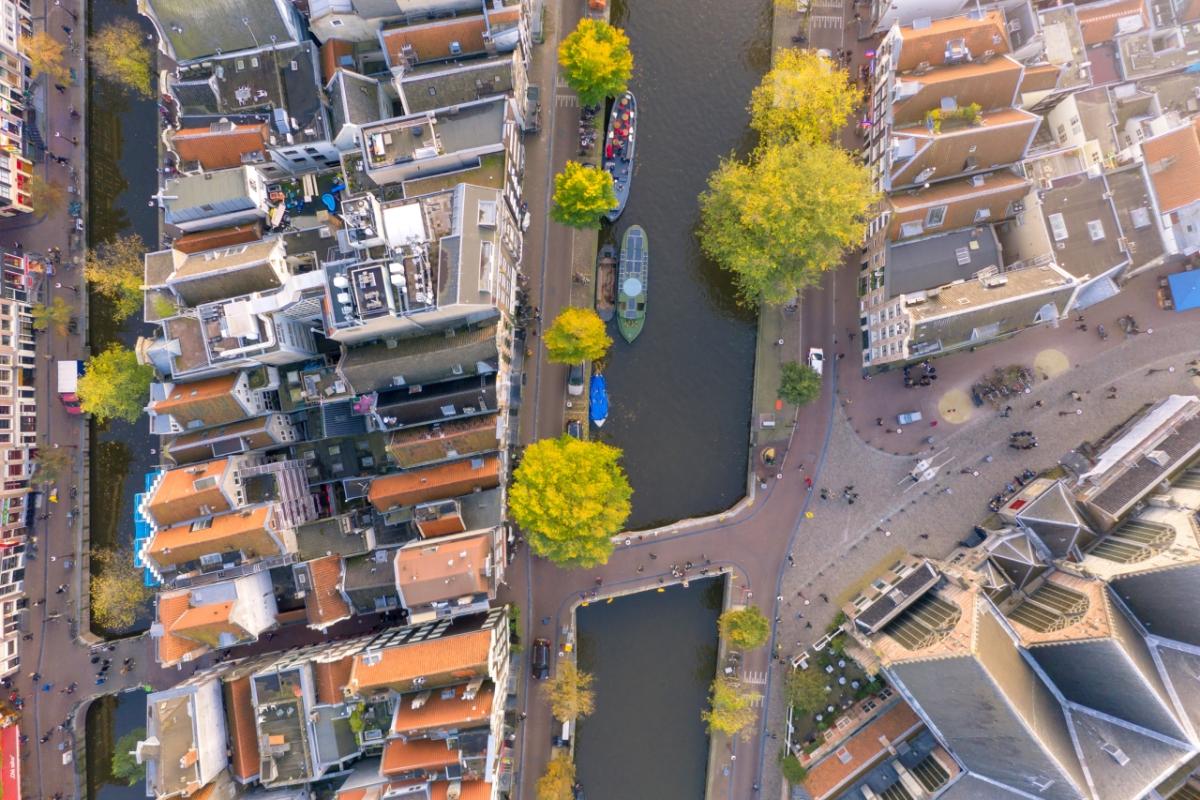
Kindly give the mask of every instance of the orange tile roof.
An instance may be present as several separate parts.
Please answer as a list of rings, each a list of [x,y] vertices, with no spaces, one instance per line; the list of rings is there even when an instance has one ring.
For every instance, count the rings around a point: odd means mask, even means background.
[[[1012,108],[983,113],[981,125],[942,130],[936,135],[921,125],[894,131],[895,136],[912,136],[916,144],[915,156],[893,166],[892,185],[897,188],[914,183],[925,168],[933,169],[932,180],[948,179],[969,171],[979,171],[1011,165],[1022,158],[1042,118],[1029,112]],[[973,169],[966,169],[969,159],[974,165]]]
[[[464,495],[476,490],[493,488],[499,485],[499,460],[495,455],[481,459],[482,466],[474,467],[475,458],[420,469],[375,479],[372,483],[367,497],[377,510],[385,512],[396,507]]]
[[[490,416],[483,415],[430,427],[417,427],[393,433],[387,447],[389,455],[404,469],[495,450],[499,447],[496,435],[496,419]]]
[[[815,800],[822,800],[844,785],[853,777],[871,766],[889,751],[880,741],[881,736],[892,744],[902,741],[919,728],[922,723],[910,706],[902,700],[894,706],[857,731],[839,747],[828,753],[818,762],[809,768],[807,776],[803,782],[805,787]],[[849,753],[849,759],[844,762],[838,755],[843,749]]]
[[[175,665],[183,660],[187,655],[204,647],[202,644],[172,634],[171,629],[175,622],[190,609],[189,592],[181,591],[176,593],[161,593],[157,600],[157,621],[162,626],[163,632],[157,642],[158,660],[163,667]]]
[[[397,551],[394,561],[397,588],[407,609],[432,603],[490,591],[489,581],[485,571],[491,551],[494,533],[487,531],[474,536],[445,541],[436,541],[403,547]]]
[[[351,613],[350,605],[341,592],[341,585],[343,574],[343,561],[339,555],[332,555],[307,562],[312,585],[305,598],[305,603],[309,626],[322,629],[334,623],[349,617]]]
[[[172,244],[172,249],[187,254],[191,254],[256,241],[262,238],[262,227],[260,222],[253,222],[230,227],[185,234],[177,238]]]
[[[217,397],[228,396],[236,384],[240,374],[237,372],[192,382],[175,384],[167,397],[149,404],[155,412],[164,414],[187,408],[191,404],[208,400]]]
[[[270,508],[260,507],[248,511],[223,514],[213,517],[210,526],[194,531],[190,523],[176,526],[156,532],[152,537],[147,554],[160,566],[175,566],[196,560],[205,555],[239,551],[252,558],[281,554],[281,548],[267,529]]]
[[[414,50],[418,63],[433,60],[455,58],[450,49],[451,42],[458,42],[461,56],[486,52],[484,37],[487,27],[485,16],[481,13],[470,16],[407,26],[383,31],[382,36],[383,45],[392,66],[404,65],[403,47],[408,44]]]
[[[320,661],[314,662],[313,666],[318,702],[322,704],[337,704],[344,700],[343,688],[349,681],[353,664],[353,656],[348,656],[334,661]]]
[[[1076,12],[1085,45],[1092,45],[1110,41],[1119,33],[1118,21],[1124,17],[1139,16],[1142,20],[1142,28],[1149,27],[1149,18],[1143,0],[1119,0],[1118,2],[1106,4],[1091,4],[1078,7]]]
[[[1006,218],[1013,202],[1021,200],[1028,192],[1032,182],[1005,170],[984,176],[982,185],[976,186],[970,178],[945,181],[917,191],[893,193],[887,200],[892,209],[888,229],[888,237],[893,240],[902,239],[902,226],[906,223],[919,222],[924,223],[931,208],[941,206],[946,208],[941,226],[909,235],[914,236],[936,231],[949,231],[976,224],[976,211],[986,209],[988,213],[985,221],[994,222]]]
[[[354,49],[352,42],[335,38],[330,38],[319,47],[322,76],[322,85],[327,84],[334,76],[337,70],[341,66],[340,61],[341,57],[352,54]]]
[[[1063,69],[1061,65],[1049,64],[1026,67],[1020,86],[1021,93],[1040,91],[1046,91],[1056,88]]]
[[[481,673],[487,664],[491,642],[491,629],[484,629],[422,642],[411,643],[355,655],[349,685],[354,692],[369,688],[403,685],[417,677],[441,674],[459,674],[465,679]],[[366,656],[376,656],[380,656],[375,663],[367,663]]]
[[[936,67],[945,64],[947,42],[963,39],[972,57],[979,59],[989,50],[998,56],[1009,52],[1009,44],[1003,14],[997,11],[988,11],[980,20],[965,15],[932,21],[929,25],[918,29],[908,25],[899,29],[902,45],[896,67],[897,72],[906,72],[916,68],[924,62]]]
[[[423,538],[434,538],[464,532],[466,529],[460,513],[456,512],[447,514],[429,520],[414,520],[414,524]]]
[[[225,601],[197,607],[193,607],[184,612],[171,626],[171,630],[177,633],[221,623],[229,623],[231,614],[236,601]]]
[[[892,105],[893,125],[900,126],[924,121],[927,112],[940,107],[943,98],[952,98],[961,108],[977,102],[983,110],[1012,106],[1023,71],[1022,64],[1005,55],[985,62],[975,62],[945,67],[901,80],[921,87],[914,94],[896,100]]]
[[[148,510],[159,527],[173,525],[211,514],[230,510],[231,506],[221,489],[221,481],[229,464],[229,459],[222,459],[167,471],[149,500]],[[196,483],[206,478],[213,478],[211,487],[197,490]]]
[[[243,156],[258,152],[265,160],[265,151],[268,140],[268,132],[266,123],[244,125],[234,125],[228,130],[214,130],[208,127],[188,128],[179,129],[172,137],[172,146],[183,162],[198,162],[206,169],[211,170],[240,167],[243,163]]]
[[[418,709],[412,709],[413,695],[403,696],[397,705],[393,720],[392,733],[399,734],[442,728],[466,729],[488,721],[492,711],[495,688],[490,685],[480,690],[472,700],[463,699],[464,686],[455,687],[454,697],[445,700],[437,691]]]
[[[1197,129],[1199,120],[1142,142],[1142,150],[1161,213],[1170,213],[1200,200],[1200,134]]]
[[[460,792],[455,796],[460,800],[490,800],[492,788],[490,783],[476,780],[477,781],[464,781],[459,784]],[[440,781],[430,785],[430,800],[449,800],[449,789],[453,782],[445,781]]]
[[[230,740],[232,752],[231,769],[234,775],[243,781],[247,781],[257,776],[260,770],[260,754],[255,719],[255,710],[251,695],[251,678],[247,675],[226,684],[226,710],[230,723]]]
[[[380,773],[385,776],[396,775],[415,770],[429,770],[447,767],[459,763],[460,750],[448,748],[445,741],[424,739],[407,742],[400,739],[392,739],[387,742],[383,754]]]

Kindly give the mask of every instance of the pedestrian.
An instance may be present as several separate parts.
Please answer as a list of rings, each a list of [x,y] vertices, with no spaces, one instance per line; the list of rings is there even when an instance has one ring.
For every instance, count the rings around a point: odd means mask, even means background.
[[[919,535],[919,538],[926,540],[930,539],[929,538],[929,534],[925,533]]]
[[[652,552],[648,554],[650,559],[652,560],[656,560],[657,559],[657,555]]]

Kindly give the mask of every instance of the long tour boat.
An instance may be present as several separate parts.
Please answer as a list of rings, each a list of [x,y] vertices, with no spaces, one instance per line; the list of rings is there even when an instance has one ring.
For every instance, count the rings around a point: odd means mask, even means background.
[[[636,101],[632,92],[624,92],[615,102],[611,112],[604,143],[604,169],[612,175],[618,203],[617,207],[606,213],[603,218],[610,223],[615,222],[621,214],[628,199],[634,167],[636,116]]]
[[[618,274],[618,297],[617,320],[619,332],[627,342],[632,343],[641,332],[644,326],[647,306],[648,262],[648,238],[642,226],[632,225],[623,235]]]

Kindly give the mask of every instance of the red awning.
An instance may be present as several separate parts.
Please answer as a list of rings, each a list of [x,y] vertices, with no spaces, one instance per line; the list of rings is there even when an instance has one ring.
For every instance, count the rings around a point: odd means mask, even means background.
[[[2,770],[0,777],[0,786],[3,798],[20,798],[20,754],[19,729],[17,725],[11,724],[0,728],[0,766]]]

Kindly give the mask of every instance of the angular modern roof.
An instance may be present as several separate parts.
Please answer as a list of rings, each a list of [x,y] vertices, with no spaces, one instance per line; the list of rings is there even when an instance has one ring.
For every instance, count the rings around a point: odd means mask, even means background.
[[[1120,800],[1146,797],[1160,783],[1195,755],[1195,751],[1189,744],[1149,733],[1078,707],[1073,707],[1068,712],[1081,760],[1100,800]]]
[[[1111,585],[1116,593],[1150,634],[1196,647],[1200,646],[1200,562],[1121,576],[1112,579]]]
[[[1081,553],[1095,540],[1096,535],[1081,516],[1065,485],[1060,481],[1056,481],[1041,495],[1020,509],[1016,516],[1019,522],[1037,536],[1055,558],[1072,558],[1078,561]]]

